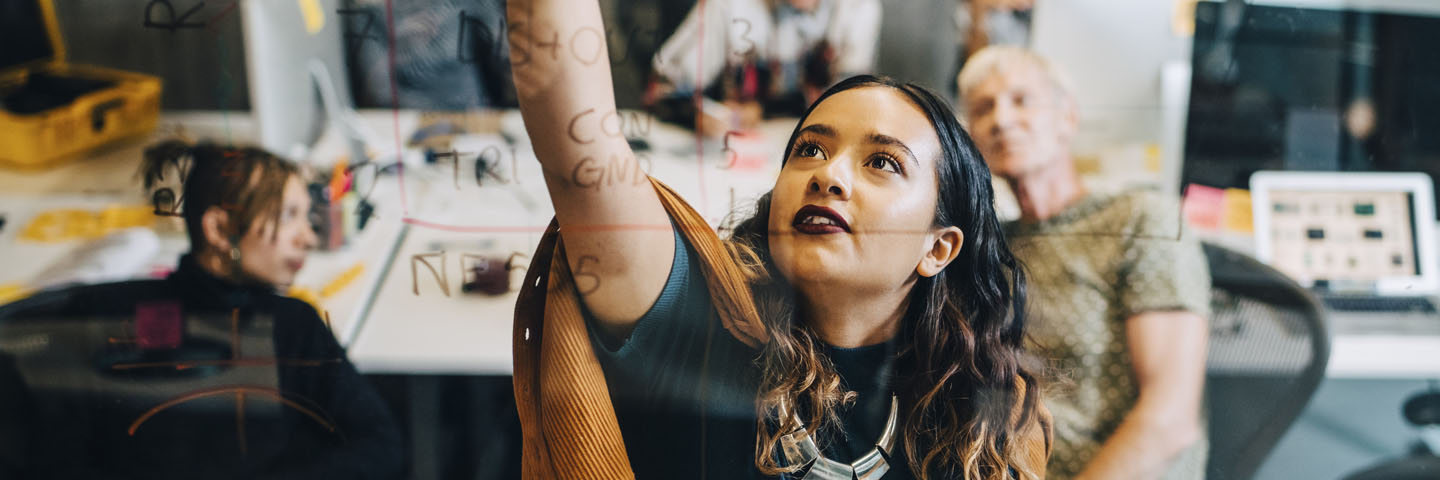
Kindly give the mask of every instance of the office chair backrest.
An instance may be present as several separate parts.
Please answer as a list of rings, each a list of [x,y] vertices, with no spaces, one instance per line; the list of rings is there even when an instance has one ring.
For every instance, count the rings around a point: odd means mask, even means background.
[[[1267,455],[1300,414],[1323,379],[1329,355],[1330,338],[1322,307],[1311,293],[1280,272],[1248,256],[1210,244],[1203,245],[1212,277],[1211,330],[1207,363],[1206,406],[1208,410],[1210,453],[1206,477],[1213,480],[1238,480],[1251,478]]]

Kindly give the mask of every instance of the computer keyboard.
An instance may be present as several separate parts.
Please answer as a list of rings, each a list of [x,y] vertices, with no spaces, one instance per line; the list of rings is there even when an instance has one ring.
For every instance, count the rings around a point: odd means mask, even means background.
[[[1433,302],[1427,297],[1365,297],[1343,296],[1329,296],[1322,299],[1328,308],[1341,311],[1396,312],[1435,313],[1436,308]]]

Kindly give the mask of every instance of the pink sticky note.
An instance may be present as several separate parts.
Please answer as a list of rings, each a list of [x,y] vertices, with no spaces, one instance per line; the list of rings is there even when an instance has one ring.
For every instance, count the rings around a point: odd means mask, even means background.
[[[136,305],[135,326],[135,333],[138,345],[142,349],[174,349],[180,346],[182,339],[182,325],[181,306],[176,300],[142,302]]]
[[[1196,184],[1188,184],[1185,190],[1182,210],[1188,223],[1196,228],[1213,230],[1221,227],[1225,201],[1224,190],[1217,188]]]
[[[151,267],[149,274],[149,278],[156,279],[162,279],[168,277],[174,270],[173,266],[164,266],[156,265]]]
[[[745,171],[753,171],[762,170],[767,164],[767,158],[765,151],[764,137],[758,132],[749,130],[745,131],[732,130],[727,133],[724,140],[724,147],[722,151],[726,154],[726,165],[721,168]]]

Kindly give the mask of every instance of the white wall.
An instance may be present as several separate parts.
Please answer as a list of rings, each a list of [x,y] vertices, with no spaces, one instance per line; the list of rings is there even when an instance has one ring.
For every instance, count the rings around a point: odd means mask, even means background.
[[[1177,34],[1172,29],[1174,11],[1178,2],[1162,0],[1039,0],[1036,7],[1031,40],[1033,47],[1066,70],[1074,81],[1081,110],[1081,133],[1076,145],[1077,153],[1086,154],[1120,143],[1159,143],[1161,138],[1160,75],[1162,65],[1168,61],[1189,61],[1191,39]]]

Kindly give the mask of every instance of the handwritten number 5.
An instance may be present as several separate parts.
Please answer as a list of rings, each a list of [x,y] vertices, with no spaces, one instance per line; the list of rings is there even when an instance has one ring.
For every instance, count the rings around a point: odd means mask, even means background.
[[[573,275],[576,281],[576,287],[580,294],[587,295],[596,291],[600,284],[599,276],[592,272],[588,272],[586,266],[588,261],[593,264],[598,262],[598,257],[587,255],[583,255],[580,259],[576,269]],[[589,288],[582,286],[581,278],[588,278]]]
[[[720,169],[725,170],[732,169],[735,165],[739,154],[728,144],[732,136],[743,132],[741,132],[732,130],[725,133],[723,139],[723,146],[722,151],[726,156],[728,164],[719,167]]]

